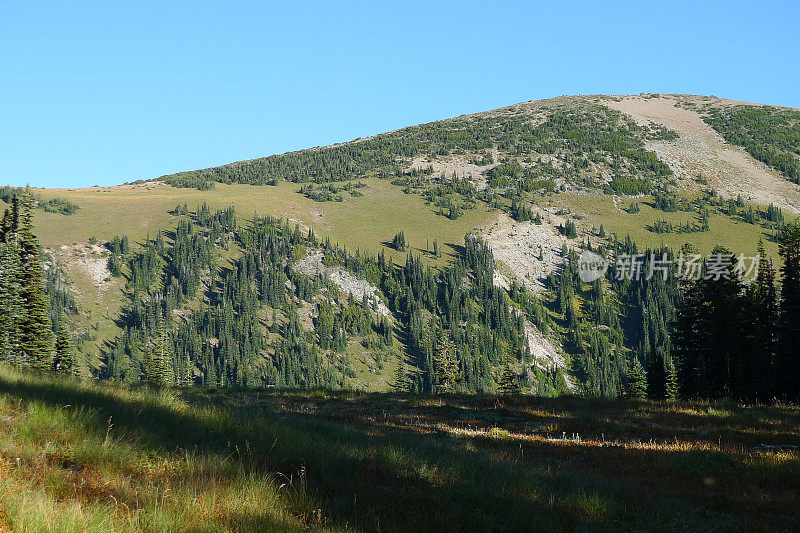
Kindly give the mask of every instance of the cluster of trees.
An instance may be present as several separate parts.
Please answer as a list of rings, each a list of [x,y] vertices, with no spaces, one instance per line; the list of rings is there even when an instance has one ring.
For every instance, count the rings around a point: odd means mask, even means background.
[[[453,220],[462,214],[465,209],[475,208],[479,199],[479,194],[472,180],[466,176],[459,176],[454,172],[448,180],[443,173],[439,182],[435,184],[423,183],[419,190],[428,202],[435,206],[440,208],[440,213],[444,214]]]
[[[766,106],[737,106],[731,107],[709,109],[705,121],[725,138],[728,142],[742,146],[755,158],[771,166],[784,174],[787,178],[795,183],[800,183],[800,111]]]
[[[683,303],[678,312],[673,338],[681,396],[705,398],[731,397],[747,401],[766,401],[776,398],[795,400],[800,399],[800,281],[800,224],[792,223],[785,227],[779,249],[784,262],[781,269],[782,283],[779,290],[772,261],[767,258],[761,243],[758,252],[761,258],[755,282],[744,285],[734,272],[736,260],[727,249],[718,246],[713,253],[726,259],[721,271],[717,266],[712,271],[708,261],[703,266],[703,276],[686,284]]]
[[[567,219],[560,229],[562,234],[569,239],[573,239],[577,238],[577,228],[575,223],[572,219]]]
[[[45,201],[38,195],[34,194],[28,189],[16,187],[2,186],[0,189],[0,199],[6,203],[11,204],[14,198],[27,198],[33,208],[40,208],[49,213],[60,213],[66,215],[70,215],[75,213],[79,209],[78,205],[68,200],[58,197]]]
[[[407,245],[404,233],[403,231],[399,231],[394,237],[392,241],[392,247],[396,250],[400,252],[405,252]]]
[[[649,193],[652,188],[652,183],[650,179],[646,178],[641,178],[633,176],[627,176],[615,175],[607,187],[607,192],[625,195],[639,195]]]
[[[665,212],[674,212],[678,211],[679,205],[679,200],[676,195],[661,191],[654,194],[654,207]]]
[[[127,236],[115,236],[109,245],[109,249],[110,253],[108,261],[108,267],[111,274],[116,277],[120,276],[126,259],[130,253],[130,246]]]
[[[672,172],[654,153],[645,149],[644,140],[655,137],[664,138],[673,132],[663,129],[655,131],[640,126],[620,113],[604,106],[587,104],[582,106],[560,107],[548,112],[544,120],[531,121],[531,114],[473,116],[420,125],[354,142],[278,155],[212,168],[166,176],[161,179],[175,186],[203,188],[213,187],[213,182],[260,184],[274,184],[278,181],[313,182],[318,186],[305,186],[302,192],[316,199],[330,200],[340,197],[337,191],[320,187],[319,184],[371,177],[393,178],[408,191],[424,192],[439,184],[447,186],[447,180],[435,177],[431,167],[404,169],[411,158],[486,153],[495,149],[502,155],[501,162],[486,171],[490,188],[520,188],[525,191],[553,191],[557,180],[584,186],[599,186],[591,176],[590,168],[600,166],[612,169],[616,176],[611,188],[626,195],[649,192],[652,183],[669,176]],[[468,200],[475,191],[458,191]],[[444,200],[464,209],[452,196]],[[452,193],[439,191],[434,197],[443,198]],[[479,163],[493,164],[485,156]],[[449,205],[442,208],[451,215]],[[449,187],[458,186],[452,179]]]
[[[714,209],[718,212],[750,224],[759,224],[768,229],[773,229],[776,241],[781,229],[785,223],[785,217],[780,207],[770,204],[765,208],[746,203],[740,194],[736,199],[731,198],[725,199],[719,196],[714,189],[707,189],[694,203],[693,207],[701,216],[705,213],[706,219],[710,209]]]
[[[516,198],[513,199],[511,207],[511,216],[518,222],[530,221],[536,219],[538,224],[541,224],[541,218],[538,213],[534,216],[533,210],[527,202],[518,202]]]
[[[57,314],[51,318],[51,301],[46,292],[40,247],[33,231],[33,200],[29,194],[11,196],[11,207],[5,210],[0,227],[0,361],[22,368],[28,367],[43,370],[52,370],[73,374],[77,369],[72,341],[62,314],[74,306],[61,287],[54,291],[54,305],[52,309]],[[58,271],[54,270],[47,280],[48,285],[56,286],[62,281]]]
[[[354,197],[363,196],[359,189],[367,186],[362,182],[348,181],[342,184],[328,183],[307,183],[302,185],[299,192],[305,196],[317,202],[335,201],[340,202],[344,201],[343,192],[347,192]]]

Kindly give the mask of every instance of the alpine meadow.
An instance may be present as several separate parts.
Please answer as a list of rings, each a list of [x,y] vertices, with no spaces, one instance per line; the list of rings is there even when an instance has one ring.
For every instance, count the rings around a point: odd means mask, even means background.
[[[560,96],[418,125],[356,140],[111,186],[82,188],[1,187],[0,243],[0,531],[277,531],[314,529],[340,531],[709,530],[800,531],[800,109],[693,95],[647,94]]]

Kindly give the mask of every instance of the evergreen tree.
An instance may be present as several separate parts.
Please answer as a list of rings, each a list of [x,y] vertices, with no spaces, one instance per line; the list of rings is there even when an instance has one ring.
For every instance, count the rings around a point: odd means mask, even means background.
[[[33,232],[33,214],[32,199],[27,192],[24,202],[20,220],[19,235],[21,259],[20,281],[22,289],[23,307],[24,311],[21,322],[21,346],[23,357],[35,368],[46,370],[52,368],[53,352],[53,338],[48,312],[49,300],[44,292],[43,281],[43,273],[40,256],[39,244]]]
[[[779,394],[787,399],[796,400],[800,399],[800,303],[800,222],[796,221],[785,225],[779,248],[780,254],[784,262],[781,270],[783,278],[780,307],[780,324],[777,369],[777,374],[780,378],[779,383]]]
[[[626,396],[631,399],[642,400],[647,397],[647,382],[644,369],[638,358],[634,357],[629,369],[627,377]]]
[[[395,380],[392,386],[393,390],[397,392],[407,392],[409,386],[408,379],[406,373],[406,365],[402,355],[401,355],[399,359],[398,364],[395,375]]]
[[[519,393],[520,389],[517,382],[517,376],[511,366],[509,361],[507,360],[503,368],[498,389],[500,394],[505,395],[514,395]]]
[[[147,384],[154,386],[159,386],[168,385],[174,383],[173,358],[173,348],[169,333],[163,322],[157,327],[156,336],[145,346],[143,359],[144,377]]]
[[[678,374],[674,364],[670,361],[667,367],[665,393],[665,399],[672,402],[678,400],[679,396]]]
[[[405,252],[407,246],[405,237],[403,231],[399,231],[395,236],[392,241],[392,245],[394,249],[400,252]]]
[[[436,354],[434,362],[437,380],[437,392],[453,392],[456,386],[461,382],[462,378],[455,352],[455,347],[452,341],[440,332],[440,337],[436,349]]]
[[[752,401],[756,399],[768,399],[776,394],[774,385],[777,377],[775,373],[777,358],[776,348],[779,313],[774,269],[771,258],[767,257],[763,242],[759,240],[758,247],[759,266],[756,280],[746,288],[745,301],[746,310],[743,323],[745,343],[742,349],[746,351],[746,364],[749,368],[749,386],[745,392],[745,399]]]
[[[59,372],[72,375],[77,374],[78,370],[75,355],[74,347],[69,333],[65,325],[63,319],[58,325],[56,332],[55,351],[55,356],[53,364],[53,370]]]
[[[678,313],[673,335],[675,348],[674,355],[678,361],[679,383],[682,397],[716,398],[729,396],[744,397],[748,388],[749,373],[752,369],[747,358],[744,321],[742,311],[744,307],[741,282],[735,276],[731,253],[719,245],[713,251],[708,261],[704,264],[701,278],[686,285],[682,305]],[[715,257],[715,266],[709,266]]]
[[[21,274],[21,260],[18,247],[15,239],[11,239],[8,243],[0,243],[0,361],[8,363],[18,367],[26,366],[27,361],[22,357],[21,346],[21,324],[24,311],[24,302],[22,297]]]

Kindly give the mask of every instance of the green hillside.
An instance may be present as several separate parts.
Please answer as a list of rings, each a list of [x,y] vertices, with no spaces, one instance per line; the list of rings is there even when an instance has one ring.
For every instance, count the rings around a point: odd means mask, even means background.
[[[43,246],[53,332],[64,323],[76,348],[81,374],[131,383],[149,380],[209,386],[314,387],[371,390],[441,391],[557,395],[569,391],[613,397],[626,394],[634,362],[643,365],[653,398],[665,396],[667,374],[678,371],[671,335],[686,289],[673,280],[662,287],[646,281],[620,284],[614,264],[620,256],[655,250],[676,259],[682,250],[750,257],[762,246],[772,265],[759,278],[779,290],[786,251],[778,253],[786,228],[798,212],[790,166],[754,167],[766,152],[792,158],[791,143],[799,124],[790,110],[737,105],[713,98],[678,95],[642,95],[631,97],[562,97],[411,127],[368,138],[113,187],[31,191],[36,235]],[[599,285],[579,280],[576,257],[585,249],[602,254],[613,265]],[[742,311],[740,332],[757,327],[746,318],[756,300],[745,282],[730,288]],[[728,383],[725,393],[755,399],[778,389]],[[789,172],[776,191],[752,188],[748,178],[774,185],[771,173]],[[716,143],[718,130],[730,144],[695,147],[698,126]],[[738,364],[749,373],[763,373],[748,354]],[[769,344],[769,369],[785,357]],[[151,360],[153,350],[166,353],[167,364]],[[7,202],[22,190],[4,189],[0,197]],[[696,118],[695,129],[682,129],[687,116]],[[719,154],[742,144],[747,153]],[[765,305],[778,308],[777,291]],[[749,355],[761,349],[747,343]]]

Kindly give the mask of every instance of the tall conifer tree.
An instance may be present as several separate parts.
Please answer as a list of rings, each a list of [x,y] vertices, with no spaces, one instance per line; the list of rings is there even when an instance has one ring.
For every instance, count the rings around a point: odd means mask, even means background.
[[[34,368],[48,370],[52,367],[53,355],[53,337],[48,312],[49,300],[44,290],[43,281],[43,273],[38,240],[33,232],[33,208],[31,195],[27,190],[19,219],[19,237],[21,260],[20,278],[24,311],[21,322],[21,347],[23,356]]]
[[[789,399],[795,400],[800,398],[800,222],[793,222],[785,226],[779,250],[784,262],[782,269],[783,279],[781,294],[781,308],[777,371],[780,378],[780,394]]]

